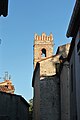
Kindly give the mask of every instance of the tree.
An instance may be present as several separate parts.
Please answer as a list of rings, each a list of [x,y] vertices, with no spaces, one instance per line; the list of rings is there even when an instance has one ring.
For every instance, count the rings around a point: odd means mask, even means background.
[[[33,112],[33,99],[30,99],[29,102],[30,107],[29,108],[29,120],[32,120]]]

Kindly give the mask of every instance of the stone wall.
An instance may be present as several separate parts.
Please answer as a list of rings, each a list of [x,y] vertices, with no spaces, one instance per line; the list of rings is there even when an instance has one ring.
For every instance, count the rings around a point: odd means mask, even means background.
[[[53,36],[51,32],[49,36],[48,36],[43,32],[41,36],[40,36],[37,34],[35,34],[34,39],[34,62],[33,60],[34,64],[34,67],[37,65],[35,64],[44,58],[43,55],[42,57],[43,51],[41,50],[45,49],[45,58],[48,57],[52,56],[53,54]]]
[[[51,76],[53,77],[47,77],[41,80],[40,81],[40,120],[60,120],[60,94],[59,83],[59,79],[55,76]]]
[[[22,97],[18,95],[6,93],[4,92],[0,92],[0,120],[29,120],[29,105],[26,100]]]
[[[59,63],[59,59],[60,55],[54,55],[56,56],[51,56],[51,57],[40,62],[40,76],[51,76],[56,74],[56,63]]]

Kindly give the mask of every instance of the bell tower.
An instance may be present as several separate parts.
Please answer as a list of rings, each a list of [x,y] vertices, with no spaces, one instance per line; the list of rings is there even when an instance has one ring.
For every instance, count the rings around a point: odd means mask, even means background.
[[[41,36],[40,36],[37,34],[34,35],[34,47],[33,45],[34,49],[34,59],[33,64],[34,62],[34,68],[36,64],[36,63],[41,60],[45,58],[49,57],[53,55],[53,36],[51,32],[49,36],[48,36],[43,32]]]

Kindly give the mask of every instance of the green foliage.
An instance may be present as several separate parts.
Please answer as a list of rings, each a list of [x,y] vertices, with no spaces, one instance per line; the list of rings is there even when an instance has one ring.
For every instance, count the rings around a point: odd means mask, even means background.
[[[33,110],[33,99],[30,99],[29,102],[30,108],[29,106],[29,111],[32,112]]]

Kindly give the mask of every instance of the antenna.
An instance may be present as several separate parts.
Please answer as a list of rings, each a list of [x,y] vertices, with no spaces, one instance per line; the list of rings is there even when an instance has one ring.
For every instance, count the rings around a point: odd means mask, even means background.
[[[11,75],[9,75],[9,80],[11,80]]]
[[[5,72],[5,76],[4,79],[7,80],[8,80],[8,72]]]

